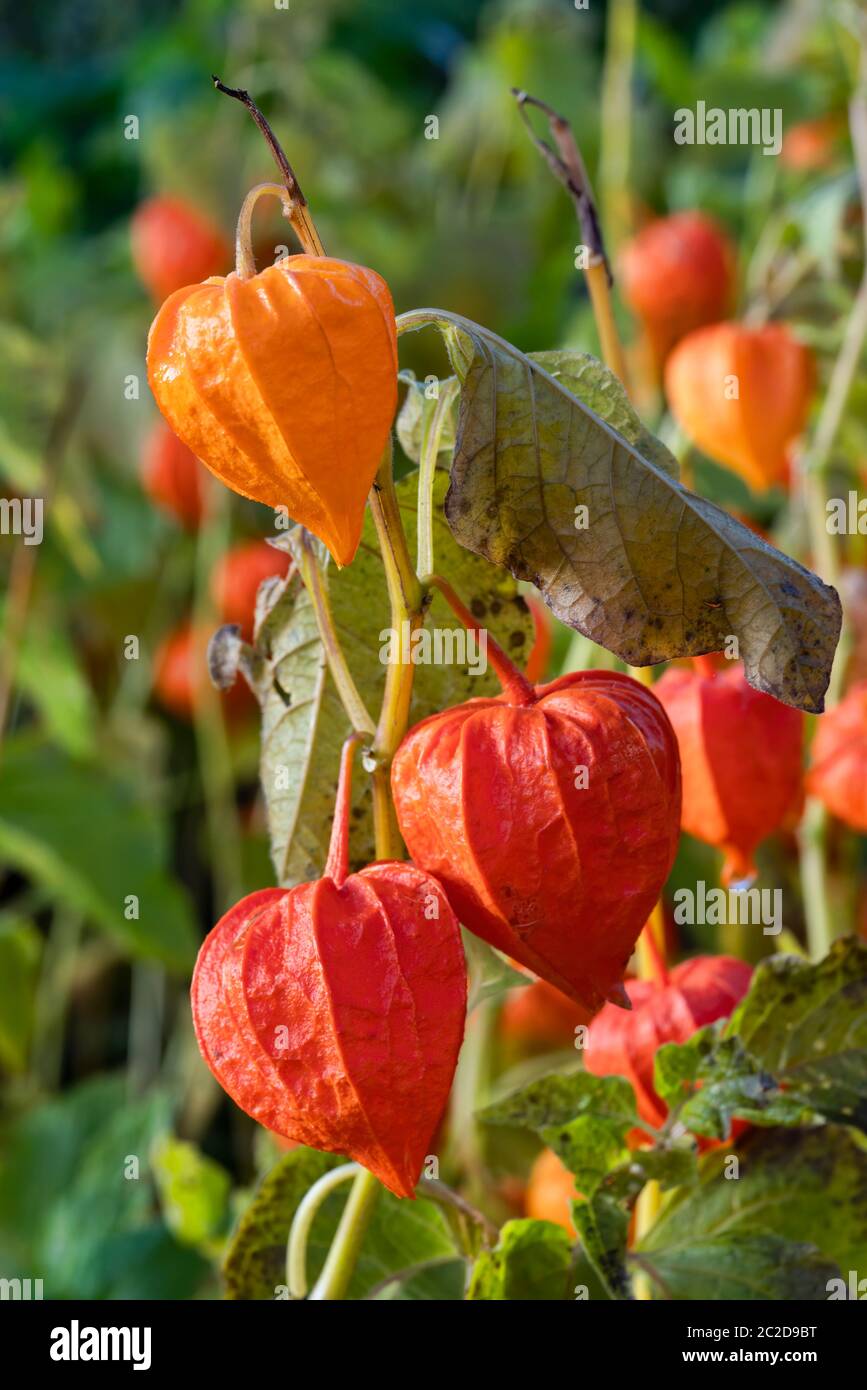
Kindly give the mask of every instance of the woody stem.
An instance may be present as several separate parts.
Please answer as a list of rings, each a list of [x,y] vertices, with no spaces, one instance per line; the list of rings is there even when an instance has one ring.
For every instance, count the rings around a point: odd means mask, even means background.
[[[510,702],[517,704],[530,704],[535,698],[535,689],[482,624],[477,621],[459,598],[449,582],[437,575],[427,575],[421,581],[426,589],[435,588],[442,594],[451,609],[469,631],[484,632],[486,636],[487,652],[496,673]]]
[[[212,80],[217,90],[241,102],[250,112],[265,140],[283,178],[285,186],[294,205],[293,211],[290,219],[304,250],[308,254],[323,256],[325,252],[309,210],[306,200],[292,168],[270,125],[259,108],[246,90],[227,87],[216,75],[212,75]]]
[[[614,317],[611,295],[612,276],[607,256],[598,212],[582,156],[569,123],[545,102],[524,92],[513,89],[520,113],[531,139],[553,173],[569,192],[575,208],[587,257],[585,274],[604,361],[620,380],[629,394],[629,381],[625,357]],[[546,115],[555,149],[535,134],[525,111],[529,105]]]

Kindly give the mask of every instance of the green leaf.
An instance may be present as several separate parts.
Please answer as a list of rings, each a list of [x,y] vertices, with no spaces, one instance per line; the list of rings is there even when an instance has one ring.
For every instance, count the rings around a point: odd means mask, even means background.
[[[671,451],[647,429],[634,409],[620,381],[605,365],[588,353],[572,349],[557,349],[525,354],[531,361],[537,364],[642,453],[677,480],[680,466]],[[423,439],[435,411],[437,398],[427,399],[423,384],[416,382],[413,372],[401,372],[400,377],[409,387],[397,419],[397,433],[404,451],[415,463],[419,463]],[[445,412],[445,426],[441,437],[440,452],[452,453],[455,447],[459,409],[459,393],[452,389],[458,385],[457,378],[451,377],[439,383],[439,397],[447,390],[449,397]]]
[[[633,1149],[625,1161],[610,1168],[588,1198],[582,1198],[572,1204],[573,1220],[587,1255],[610,1298],[627,1298],[631,1296],[631,1285],[626,1264],[626,1253],[629,1225],[629,1209],[647,1182],[657,1181],[663,1191],[692,1186],[698,1179],[698,1166],[694,1147],[672,1146]]]
[[[573,1220],[584,1250],[609,1297],[616,1300],[630,1297],[630,1284],[625,1262],[626,1247],[629,1227],[629,1212],[607,1193],[597,1193],[592,1199],[573,1202],[572,1207]]]
[[[374,1301],[463,1301],[467,1275],[467,1260],[455,1257],[444,1257],[434,1261],[429,1261],[402,1271],[371,1290],[367,1298]]]
[[[427,309],[401,318],[404,330],[435,324],[442,332],[454,368],[462,384],[459,426],[445,513],[456,538],[469,549],[537,585],[558,618],[636,667],[719,649],[732,634],[738,638],[747,678],[755,687],[805,711],[820,712],[840,629],[842,611],[835,591],[711,503],[689,492],[666,471],[660,452],[626,438],[537,363],[495,335],[457,315]],[[593,372],[588,396],[598,401],[602,367]],[[576,529],[576,506],[587,506],[589,525]],[[580,372],[567,378],[578,389]]]
[[[535,1131],[546,1145],[552,1148],[574,1175],[579,1192],[586,1198],[593,1194],[609,1170],[628,1160],[626,1136],[637,1120],[634,1094],[629,1083],[621,1077],[599,1077],[581,1071],[569,1074],[552,1074],[481,1111],[480,1119],[487,1123],[528,1128]]]
[[[106,1268],[107,1255],[118,1241],[152,1222],[153,1192],[149,1178],[148,1155],[157,1137],[168,1128],[170,1101],[161,1091],[140,1099],[130,1099],[125,1078],[111,1077],[81,1084],[57,1100],[44,1101],[5,1128],[0,1179],[0,1243],[4,1252],[4,1274],[37,1274],[45,1279],[45,1298],[111,1298],[117,1267]]]
[[[566,1125],[580,1115],[595,1115],[627,1128],[634,1126],[637,1119],[634,1093],[628,1081],[620,1077],[598,1077],[582,1071],[569,1074],[553,1074],[545,1077],[482,1110],[478,1118],[484,1123],[528,1128],[538,1133]]]
[[[760,1064],[786,1086],[786,1090],[830,1120],[856,1125],[867,1132],[867,945],[854,936],[836,940],[827,956],[815,965],[797,956],[774,956],[759,964],[748,993],[729,1025]]]
[[[263,714],[261,774],[267,805],[272,854],[278,881],[287,886],[321,875],[327,853],[342,742],[351,731],[326,665],[309,596],[297,579],[282,592],[260,629],[250,672]],[[324,573],[335,626],[366,709],[376,714],[381,703],[386,667],[380,657],[390,613],[372,519],[368,514],[360,547],[354,562],[339,572],[323,555]],[[461,548],[452,537],[441,513],[449,477],[438,471],[434,481],[434,545],[438,561],[465,602],[520,665],[532,643],[532,620],[514,581]],[[412,724],[431,713],[473,697],[497,693],[500,687],[492,670],[473,675],[466,664],[417,664],[410,718]],[[355,777],[351,823],[353,867],[370,861],[374,852],[368,778]],[[398,483],[398,496],[411,553],[415,555],[417,474]],[[439,594],[435,594],[428,613],[428,625],[441,630],[464,631]]]
[[[529,982],[528,976],[511,967],[503,956],[469,931],[462,929],[462,937],[469,975],[468,1012],[484,1001],[500,998],[511,989],[526,986]]]
[[[814,1120],[813,1112],[795,1096],[783,1090],[774,1078],[757,1063],[737,1038],[724,1039],[720,1036],[724,1026],[720,1024],[701,1029],[684,1044],[664,1044],[655,1056],[654,1087],[669,1108],[678,1110],[677,1119],[688,1129],[705,1136],[723,1140],[730,1132],[732,1118],[736,1115],[757,1124],[798,1126]]]
[[[508,1222],[502,1227],[497,1246],[492,1250],[483,1252],[476,1260],[467,1297],[471,1301],[537,1300],[562,1301],[571,1297],[573,1256],[571,1239],[563,1228],[547,1221],[520,1219]]]
[[[167,1227],[181,1244],[201,1248],[210,1254],[215,1239],[225,1223],[231,1186],[230,1176],[224,1168],[202,1153],[194,1144],[180,1140],[170,1135],[164,1135],[153,1145],[150,1157],[152,1172],[159,1196],[163,1218]]]
[[[631,403],[621,382],[611,370],[590,354],[569,349],[561,349],[527,354],[531,361],[537,364],[589,409],[595,413],[648,460],[676,480],[679,475],[679,465],[672,452],[646,428]]]
[[[828,1126],[792,1131],[781,1129],[755,1130],[738,1143],[736,1176],[732,1176],[732,1157],[717,1149],[701,1161],[699,1185],[676,1194],[640,1245],[643,1266],[656,1274],[662,1290],[682,1289],[670,1296],[700,1298],[737,1297],[827,1297],[825,1281],[839,1267],[843,1272],[867,1268],[867,1207],[862,1199],[867,1179],[867,1152],[860,1135],[843,1127]],[[779,1251],[780,1276],[803,1282],[806,1291],[798,1294],[773,1285],[772,1261],[754,1257],[749,1243],[757,1238],[795,1242],[803,1248],[796,1255],[790,1250]],[[831,1267],[829,1273],[804,1252],[803,1246],[817,1248]],[[744,1291],[744,1281],[755,1282],[757,1292]],[[791,1264],[794,1259],[804,1266],[800,1271]],[[740,1271],[736,1250],[743,1251]],[[777,1292],[767,1292],[768,1279]]]
[[[838,1275],[837,1266],[813,1246],[791,1242],[778,1237],[745,1234],[735,1238],[727,1236],[693,1242],[674,1249],[640,1257],[635,1262],[652,1276],[662,1298],[674,1300],[820,1301],[827,1298],[828,1281]]]
[[[601,1186],[606,1194],[631,1202],[649,1180],[657,1182],[663,1191],[692,1185],[698,1179],[697,1154],[691,1142],[687,1144],[680,1143],[631,1149],[628,1161],[607,1173]]]
[[[26,1067],[33,1020],[34,1001],[42,948],[42,936],[32,924],[11,914],[4,914],[0,919],[0,1061],[11,1072],[21,1072]]]
[[[266,1175],[235,1230],[224,1260],[223,1271],[227,1298],[239,1300],[273,1300],[285,1287],[286,1245],[294,1213],[306,1192],[322,1175],[347,1161],[341,1157],[301,1147],[289,1153]],[[358,1300],[404,1269],[457,1254],[440,1207],[421,1197],[413,1201],[399,1199],[384,1189],[379,1194],[347,1297]],[[316,1214],[308,1242],[307,1279],[311,1288],[323,1265],[346,1199],[347,1186],[327,1197]]]
[[[96,702],[91,688],[82,671],[75,652],[66,634],[55,625],[35,619],[28,624],[20,647],[16,676],[17,687],[31,699],[41,715],[48,733],[66,751],[74,756],[84,756],[94,751],[97,714]]]
[[[156,958],[177,971],[191,968],[196,940],[188,899],[167,871],[166,830],[152,808],[140,802],[105,769],[67,759],[58,751],[23,738],[7,743],[0,772],[0,858],[47,889],[55,899],[81,912],[137,956]],[[137,896],[139,919],[125,917],[125,899]]]

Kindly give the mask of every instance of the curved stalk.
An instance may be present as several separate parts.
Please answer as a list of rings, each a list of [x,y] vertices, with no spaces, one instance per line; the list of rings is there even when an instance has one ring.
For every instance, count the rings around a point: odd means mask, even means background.
[[[373,735],[376,727],[354,682],[336,631],[326,588],[313,550],[310,534],[304,529],[296,557],[301,577],[312,603],[319,633],[330,671],[349,721],[356,732]]]
[[[451,379],[442,385],[434,412],[422,440],[419,469],[418,489],[417,538],[417,571],[420,576],[434,572],[434,566],[432,493],[437,459],[448,410],[459,388],[456,379]]]
[[[426,575],[422,582],[427,589],[435,588],[442,594],[451,609],[469,631],[485,632],[488,654],[504,692],[513,704],[530,704],[536,699],[534,688],[484,626],[476,620],[459,598],[449,582],[437,575]]]
[[[305,1299],[308,1289],[306,1269],[307,1244],[314,1219],[321,1205],[334,1189],[355,1175],[363,1171],[357,1163],[347,1163],[324,1174],[306,1193],[296,1210],[287,1240],[286,1263],[286,1281],[291,1299]]]
[[[212,75],[212,80],[217,90],[241,102],[249,111],[262,134],[284,180],[285,187],[292,201],[293,207],[291,222],[306,254],[325,256],[325,250],[312,219],[307,202],[292,168],[270,125],[257,105],[246,90],[227,87],[216,75]]]
[[[255,206],[261,196],[269,195],[280,198],[285,216],[291,223],[294,213],[295,205],[285,186],[272,183],[262,183],[257,185],[247,194],[238,217],[235,242],[236,274],[239,279],[249,279],[256,275],[256,267],[252,244],[252,217]]]

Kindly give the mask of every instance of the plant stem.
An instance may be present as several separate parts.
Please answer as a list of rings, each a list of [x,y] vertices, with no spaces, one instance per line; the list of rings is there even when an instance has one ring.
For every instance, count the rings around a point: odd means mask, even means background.
[[[324,1201],[336,1187],[362,1171],[356,1162],[342,1165],[325,1173],[306,1193],[296,1209],[287,1242],[286,1263],[286,1281],[291,1299],[304,1299],[307,1295],[306,1257],[309,1234],[317,1212]]]
[[[380,1189],[379,1180],[364,1168],[355,1179],[341,1217],[340,1223],[319,1278],[309,1296],[309,1301],[330,1301],[343,1299],[351,1281],[363,1241]]]
[[[581,154],[569,123],[546,103],[525,93],[513,89],[523,119],[532,140],[554,174],[566,188],[573,200],[583,240],[589,254],[586,277],[604,360],[629,392],[629,381],[625,358],[614,318],[611,296],[612,277],[594,197]],[[546,115],[557,153],[534,133],[525,112],[526,105],[534,106]]]
[[[602,263],[589,266],[586,272],[587,284],[600,341],[600,345],[604,362],[619,379],[629,394],[630,390],[629,379],[625,356],[614,316],[610,288]]]
[[[383,559],[391,611],[391,626],[396,633],[402,634],[404,623],[409,622],[410,637],[423,624],[425,593],[413,567],[404,532],[392,474],[391,444],[389,444],[370,495],[370,504]],[[391,761],[408,727],[414,668],[411,662],[396,661],[388,664],[383,702],[372,748],[372,769],[376,850],[378,858],[401,858],[403,851],[390,794],[389,778]]]
[[[292,168],[270,125],[247,91],[226,86],[216,75],[212,75],[212,80],[217,90],[239,101],[247,107],[264,138],[281,174],[293,204],[293,211],[290,219],[304,250],[308,254],[323,256],[325,251],[311,216],[307,202]]]
[[[635,1211],[635,1244],[639,1243],[647,1234],[655,1223],[661,1207],[661,1191],[658,1181],[650,1180],[638,1195]],[[634,1286],[636,1301],[652,1301],[652,1282],[646,1273],[640,1272],[634,1276]]]
[[[602,211],[607,235],[616,251],[631,233],[632,207],[629,188],[632,145],[632,83],[637,27],[637,0],[609,0],[601,98],[601,137],[598,173]]]
[[[803,462],[805,499],[814,559],[828,583],[839,584],[839,556],[827,527],[825,476],[867,339],[867,272],[865,268],[845,330],[842,345],[835,361],[813,440]],[[808,944],[814,960],[826,955],[835,935],[830,909],[826,851],[828,816],[824,806],[808,798],[799,838],[802,888]],[[862,31],[857,85],[849,106],[849,121],[861,200],[864,248],[867,256],[867,35]],[[838,645],[826,701],[829,706],[836,703],[842,691],[848,642],[844,630]]]
[[[293,547],[302,580],[312,603],[319,633],[330,671],[345,711],[355,732],[371,735],[375,734],[375,724],[364,703],[350,672],[343,649],[338,638],[328,597],[309,533],[303,529],[299,547]]]
[[[235,249],[235,271],[239,279],[249,279],[256,275],[256,266],[252,243],[252,217],[255,206],[261,196],[267,195],[276,196],[281,199],[284,215],[291,223],[294,211],[294,202],[284,186],[271,183],[262,183],[255,186],[247,195],[241,208],[236,228]]]
[[[453,1160],[464,1175],[473,1201],[483,1200],[485,1164],[477,1116],[490,1074],[493,1032],[497,1017],[495,1000],[485,999],[480,1002],[468,1018],[465,1036],[455,1073],[449,1110],[450,1145]]]
[[[448,411],[459,388],[456,378],[442,384],[436,406],[423,435],[420,456],[418,487],[417,541],[417,571],[420,576],[432,573],[435,567],[433,541],[433,516],[432,495],[438,454]]]
[[[31,1067],[38,1086],[47,1092],[56,1090],[60,1082],[62,1066],[65,1023],[69,1004],[70,988],[84,924],[79,914],[66,908],[58,908],[54,913],[40,968],[34,1008],[34,1037],[31,1047]]]
[[[437,575],[428,575],[422,580],[426,588],[436,588],[443,596],[454,613],[469,631],[484,632],[486,636],[487,653],[506,694],[512,704],[529,704],[535,700],[535,689],[482,624],[477,621],[459,598],[449,582]]]
[[[798,837],[801,881],[809,954],[815,962],[821,959],[827,954],[836,935],[830,909],[827,880],[826,851],[828,819],[824,806],[814,798],[808,798]]]
[[[4,625],[0,650],[0,744],[4,735],[14,691],[20,646],[24,635],[34,585],[36,565],[40,546],[18,543],[12,559],[4,608]],[[84,383],[76,377],[68,381],[48,433],[42,482],[43,494],[41,499],[43,512],[50,512],[66,447],[81,408],[85,392]]]

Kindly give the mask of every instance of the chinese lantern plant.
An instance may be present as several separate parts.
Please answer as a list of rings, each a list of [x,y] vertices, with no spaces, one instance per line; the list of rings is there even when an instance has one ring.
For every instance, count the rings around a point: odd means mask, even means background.
[[[754,855],[759,843],[782,827],[793,827],[799,816],[803,798],[803,715],[749,686],[739,663],[720,671],[704,658],[691,669],[669,669],[654,688],[670,719],[679,743],[683,773],[682,828],[724,852],[722,876],[724,884],[755,877]]]
[[[175,518],[187,530],[196,531],[205,513],[206,505],[206,478],[198,461],[190,450],[161,420],[147,437],[142,451],[141,468],[142,484],[149,497],[163,510]]]
[[[160,408],[180,439],[227,485],[298,523],[285,540],[296,569],[288,583],[271,587],[254,637],[248,625],[212,664],[228,684],[236,666],[255,690],[263,711],[263,772],[277,881],[229,908],[203,944],[192,989],[199,1047],[216,1078],[243,1110],[301,1147],[282,1159],[288,1173],[308,1162],[308,1145],[361,1164],[314,1297],[344,1296],[382,1183],[403,1199],[411,1198],[447,1100],[463,1028],[466,976],[457,923],[564,992],[584,1017],[628,1001],[622,982],[631,953],[672,865],[680,823],[680,762],[673,726],[653,690],[620,671],[577,671],[534,685],[510,658],[526,651],[526,613],[516,581],[530,579],[557,617],[637,665],[717,649],[730,631],[741,639],[747,677],[795,707],[820,709],[839,622],[837,596],[817,579],[679,484],[674,459],[644,428],[612,373],[582,353],[544,353],[532,358],[457,314],[425,309],[395,318],[388,286],[375,270],[325,255],[294,174],[247,93],[231,92],[251,108],[277,159],[284,183],[253,188],[238,218],[235,271],[178,288],[159,309],[148,339],[149,380]],[[443,472],[445,411],[427,420],[418,471],[395,488],[389,444],[397,395],[397,333],[429,326],[442,333],[461,399],[449,473]],[[484,650],[502,688],[459,656],[414,658],[445,598]],[[270,194],[279,197],[304,251],[258,271],[251,251],[253,207]],[[297,1276],[311,1213],[343,1175],[325,1165],[302,1209],[286,1211],[291,1265]],[[354,729],[370,779],[364,805],[350,802],[348,749],[337,777],[336,751]],[[370,811],[376,854],[352,873],[349,863]],[[421,701],[437,661],[463,669],[461,680],[438,672],[433,711]],[[758,616],[742,596],[760,577],[768,605]],[[214,581],[223,600],[241,593],[224,575]],[[322,825],[330,820],[338,781],[329,850],[322,849]],[[586,1075],[598,1093],[612,1081]],[[400,638],[383,659],[383,637]]]
[[[285,578],[292,564],[285,553],[259,540],[235,544],[222,556],[212,576],[211,589],[213,599],[224,623],[238,625],[244,638],[249,641],[253,633],[257,596],[260,586],[267,580],[273,578]]]
[[[828,810],[845,824],[862,833],[867,833],[867,681],[858,681],[848,692],[843,700],[820,723],[811,747],[811,761],[806,784],[809,793],[823,803]]]
[[[700,212],[680,212],[650,222],[624,247],[620,260],[620,283],[622,294],[646,332],[656,364],[661,364],[675,344],[690,331],[725,318],[734,296],[735,249],[715,222]]]
[[[448,1096],[464,1026],[467,978],[458,925],[437,881],[408,863],[381,861],[355,874],[348,873],[351,760],[356,739],[348,740],[342,759],[331,847],[323,878],[288,890],[264,889],[237,904],[212,931],[201,948],[192,984],[193,1016],[200,1048],[211,1071],[240,1107],[277,1135],[358,1160],[399,1196],[411,1197]]]
[[[729,1017],[748,990],[753,968],[737,958],[725,956],[703,956],[684,961],[668,972],[659,961],[655,978],[629,981],[625,984],[631,1007],[630,1011],[605,1006],[591,1024],[586,1038],[585,1068],[597,1076],[624,1075],[634,1089],[639,1117],[646,1123],[657,1128],[663,1124],[669,1110],[654,1089],[655,1054],[664,1043],[684,1042],[705,1025]]]
[[[787,449],[803,431],[807,422],[815,376],[813,356],[784,323],[771,323],[759,328],[731,322],[698,329],[683,338],[665,363],[665,391],[672,412],[692,442],[707,455],[741,476],[758,493],[785,481],[787,474]]]
[[[228,241],[207,215],[184,199],[168,196],[155,196],[142,203],[133,216],[131,227],[132,260],[139,277],[157,303],[186,286],[224,271],[231,259]]]
[[[575,1226],[581,1254],[602,1280],[609,1297],[728,1298],[826,1298],[828,1273],[845,1248],[829,1222],[830,1189],[850,1165],[858,1185],[867,1171],[860,1135],[845,1128],[853,1122],[852,1092],[831,1080],[864,1060],[867,1030],[859,1016],[867,990],[867,945],[848,937],[816,964],[796,956],[774,956],[755,969],[726,957],[696,957],[654,981],[636,982],[632,1016],[607,1007],[589,1027],[586,1069],[541,1077],[495,1101],[481,1115],[486,1124],[532,1130],[546,1147],[529,1174],[526,1211],[540,1226],[521,1233],[537,1259],[558,1245],[547,1223]],[[651,1181],[664,1195],[651,1228],[642,1224],[642,1202]],[[479,1259],[473,1283],[481,1284],[488,1261],[505,1258],[501,1247]],[[838,1191],[842,1204],[853,1213],[859,1198]],[[773,1236],[771,1267],[760,1241]],[[594,1050],[604,1076],[588,1070]],[[643,1141],[636,1148],[634,1132],[640,1124]]]
[[[428,718],[409,732],[392,763],[392,787],[400,830],[415,862],[440,878],[463,925],[540,976],[593,1014],[610,995],[622,1000],[622,978],[639,934],[669,872],[676,851],[680,809],[680,771],[673,733],[653,693],[625,674],[580,671],[534,688],[498,650],[491,655],[503,683],[503,694],[494,700],[475,700]]]

